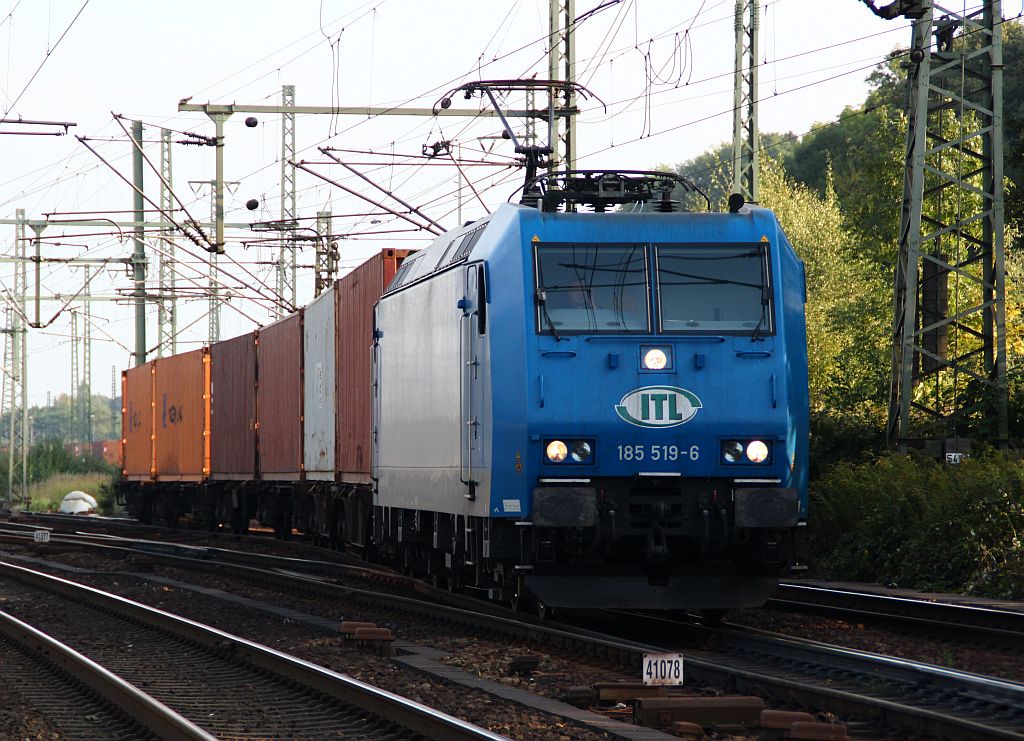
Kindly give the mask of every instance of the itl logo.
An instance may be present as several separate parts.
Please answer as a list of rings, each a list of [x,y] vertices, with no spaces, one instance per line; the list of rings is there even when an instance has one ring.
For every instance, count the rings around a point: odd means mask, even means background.
[[[702,406],[698,397],[690,391],[681,388],[668,386],[650,386],[634,390],[626,394],[614,408],[619,417],[628,423],[642,427],[657,428],[678,426],[691,420]]]

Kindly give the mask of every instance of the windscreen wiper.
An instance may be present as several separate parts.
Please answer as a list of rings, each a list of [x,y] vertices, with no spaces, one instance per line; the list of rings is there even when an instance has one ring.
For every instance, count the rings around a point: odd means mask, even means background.
[[[562,339],[561,338],[553,321],[550,316],[546,306],[546,295],[544,290],[538,288],[536,292],[536,299],[540,307],[542,314],[544,320],[550,329],[557,342]]]

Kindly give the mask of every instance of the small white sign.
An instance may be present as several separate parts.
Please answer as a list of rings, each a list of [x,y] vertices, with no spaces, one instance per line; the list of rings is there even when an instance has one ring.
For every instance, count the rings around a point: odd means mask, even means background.
[[[36,530],[33,535],[34,541],[38,543],[48,543],[50,540],[50,532],[45,530]]]
[[[684,676],[683,667],[683,653],[661,653],[657,654],[643,654],[642,677],[644,685],[682,685]]]

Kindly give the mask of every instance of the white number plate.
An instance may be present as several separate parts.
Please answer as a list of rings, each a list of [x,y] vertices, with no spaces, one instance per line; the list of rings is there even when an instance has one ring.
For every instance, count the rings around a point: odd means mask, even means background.
[[[663,653],[661,654],[643,654],[642,678],[645,685],[683,685],[683,655],[679,653]]]
[[[700,460],[700,450],[698,445],[689,446],[672,444],[660,445],[644,445],[617,445],[618,461],[647,461],[658,462],[663,461],[674,462],[687,460],[696,462]]]

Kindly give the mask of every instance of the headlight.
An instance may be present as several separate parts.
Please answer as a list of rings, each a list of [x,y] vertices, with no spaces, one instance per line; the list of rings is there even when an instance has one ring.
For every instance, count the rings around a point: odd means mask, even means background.
[[[749,443],[746,448],[746,454],[748,459],[754,463],[760,463],[766,460],[769,452],[768,447],[763,441],[755,440]]]
[[[594,463],[596,443],[594,439],[545,439],[544,444],[544,464],[583,465],[590,465]]]
[[[586,462],[592,455],[592,447],[589,442],[581,440],[573,441],[571,456],[573,460],[578,463]]]
[[[669,362],[668,354],[665,349],[655,347],[646,350],[643,355],[643,368],[650,370],[663,370],[668,366]]]
[[[547,459],[551,462],[558,463],[564,461],[568,453],[567,445],[562,441],[558,440],[554,440],[547,444],[546,453]]]
[[[726,464],[764,464],[771,463],[772,453],[771,443],[760,440],[752,440],[748,439],[726,440],[721,443],[721,461]]]
[[[641,363],[646,371],[665,371],[665,369],[672,367],[672,349],[667,347],[640,347]]]
[[[722,455],[725,461],[731,463],[735,463],[739,462],[743,459],[744,449],[742,444],[737,441],[728,441],[723,443],[722,448]]]

